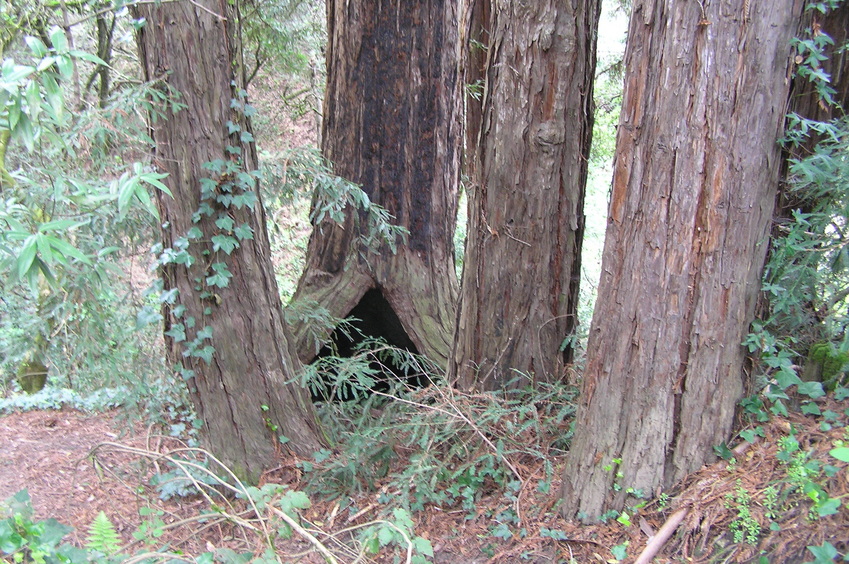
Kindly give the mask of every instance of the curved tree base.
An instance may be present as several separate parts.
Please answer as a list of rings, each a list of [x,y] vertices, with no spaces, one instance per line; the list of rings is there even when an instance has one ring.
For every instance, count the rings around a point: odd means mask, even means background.
[[[450,351],[458,289],[455,278],[447,272],[436,271],[419,260],[408,248],[400,247],[396,255],[374,257],[374,261],[380,264],[369,269],[365,264],[341,269],[334,273],[308,267],[291,302],[307,304],[315,303],[333,318],[357,317],[367,329],[368,336],[384,338],[389,344],[422,354],[441,366],[445,366]],[[313,362],[332,332],[327,328],[316,328],[307,321],[293,323],[294,343],[298,356],[303,363]],[[452,266],[446,258],[441,262],[446,270]],[[384,271],[385,276],[379,276],[373,271]],[[386,311],[387,304],[391,311]]]

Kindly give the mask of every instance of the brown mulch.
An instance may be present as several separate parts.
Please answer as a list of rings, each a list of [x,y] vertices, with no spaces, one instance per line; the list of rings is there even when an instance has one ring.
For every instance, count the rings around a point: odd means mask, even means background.
[[[822,430],[820,418],[795,414],[763,425],[765,438],[741,452],[732,466],[722,460],[691,475],[672,492],[669,505],[661,510],[655,500],[631,518],[634,524],[627,528],[617,522],[588,526],[560,519],[555,502],[560,480],[553,480],[549,492],[539,492],[537,486],[543,474],[542,465],[513,461],[523,478],[523,486],[512,503],[498,491],[480,500],[472,517],[463,509],[430,507],[414,515],[416,533],[432,541],[436,554],[433,562],[457,564],[516,562],[611,562],[611,547],[628,542],[628,563],[633,561],[670,514],[680,508],[688,507],[688,514],[654,562],[751,562],[764,555],[770,562],[800,562],[814,559],[805,547],[830,542],[842,553],[849,551],[849,471],[846,464],[827,456],[836,441],[847,441],[845,405],[824,399],[820,407],[840,414],[841,420],[830,430]],[[197,515],[210,505],[200,496],[161,501],[148,481],[156,470],[149,461],[117,448],[101,447],[96,466],[88,456],[92,449],[103,442],[161,451],[180,446],[139,425],[128,427],[117,411],[94,415],[65,410],[56,412],[31,412],[0,416],[0,499],[27,487],[38,519],[51,517],[76,528],[68,540],[78,545],[84,545],[88,527],[99,511],[104,511],[128,544],[142,520],[138,510],[147,506],[162,511],[163,522],[170,523]],[[780,440],[792,428],[809,460],[815,459],[840,469],[830,478],[817,478],[832,497],[843,497],[838,514],[814,519],[810,501],[800,492],[791,492],[777,515],[768,517],[764,502],[766,489],[773,484],[787,489],[787,466],[776,459]],[[168,531],[162,540],[171,542],[172,548],[195,554],[226,545],[238,550],[261,550],[248,538],[239,538],[239,531],[228,525],[203,526],[191,523],[178,530]],[[366,492],[353,501],[360,511],[340,510],[339,502],[313,499],[314,505],[302,513],[305,521],[325,531],[339,531],[378,518],[378,492]],[[762,525],[761,540],[755,545],[732,542],[730,527],[738,515],[728,496],[741,487],[752,494],[751,513]],[[323,562],[298,535],[277,547],[284,562]],[[515,509],[521,518],[522,535],[514,526],[513,539],[497,539],[492,536],[493,517],[505,509]],[[281,459],[281,466],[266,476],[266,482],[286,482],[296,490],[303,486],[295,460]],[[543,528],[562,531],[568,539],[556,541],[541,534]],[[245,507],[232,500],[226,502],[233,511]],[[559,475],[563,460],[555,460],[555,476]],[[138,544],[129,546],[130,553],[143,548]],[[780,530],[770,530],[769,522],[778,523]],[[390,556],[376,561],[393,561]]]
[[[76,527],[71,539],[76,543],[84,542],[88,526],[101,510],[108,514],[120,532],[134,530],[138,522],[137,497],[123,485],[101,479],[86,458],[89,451],[99,442],[118,439],[122,430],[116,425],[115,414],[89,415],[70,410],[57,411],[36,411],[6,415],[0,417],[0,499],[5,499],[26,488],[31,496],[36,519],[53,518]]]

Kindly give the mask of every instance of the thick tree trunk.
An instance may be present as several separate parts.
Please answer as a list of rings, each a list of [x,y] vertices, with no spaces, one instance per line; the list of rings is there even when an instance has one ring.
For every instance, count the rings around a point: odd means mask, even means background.
[[[369,290],[377,290],[391,307],[417,351],[444,365],[450,350],[458,288],[454,267],[453,234],[456,218],[460,136],[456,7],[450,0],[387,3],[376,0],[328,1],[328,76],[321,148],[339,176],[361,185],[372,201],[386,208],[410,232],[408,244],[399,246],[396,255],[388,250],[363,258],[351,210],[343,227],[325,222],[315,227],[309,243],[306,268],[292,302],[314,300],[336,317],[346,317]],[[308,325],[295,326],[298,355],[307,363],[317,355]],[[368,308],[360,308],[360,317],[373,315]]]
[[[263,207],[249,174],[258,167],[244,106],[235,4],[201,0],[138,5],[138,14],[147,20],[137,37],[146,80],[160,80],[181,94],[182,111],[153,122],[154,164],[169,175],[166,182],[175,197],[160,195],[158,204],[163,224],[162,237],[166,255],[180,257],[162,264],[165,297],[176,293],[176,300],[165,300],[167,337],[170,359],[187,380],[191,397],[203,425],[203,435],[210,450],[243,477],[254,482],[274,461],[281,434],[291,440],[287,444],[299,455],[308,455],[323,446],[310,400],[304,389],[285,382],[294,378],[296,363],[289,356],[281,305],[272,268]],[[211,237],[232,236],[241,245],[229,254],[213,246]],[[241,207],[222,198],[226,195],[240,196],[253,191],[256,201]],[[231,173],[216,175],[203,167],[214,160],[233,169]],[[214,276],[223,272],[221,264],[233,275],[227,286],[219,287]],[[203,359],[205,346],[215,347],[210,359]],[[211,178],[213,189],[202,189],[206,180]]]
[[[729,437],[736,405],[743,391],[745,351],[741,345],[753,315],[778,182],[781,153],[778,145],[788,101],[791,55],[789,43],[801,15],[802,0],[782,0],[768,3],[731,1],[697,3],[671,0],[634,1],[626,53],[625,87],[599,293],[592,324],[577,429],[563,478],[563,513],[596,519],[606,509],[621,509],[630,487],[649,496],[713,459],[713,447]]]
[[[490,14],[490,21],[471,25],[471,30],[488,29],[490,33],[480,129],[470,192],[468,234],[456,336],[448,374],[464,389],[495,389],[518,377],[517,384],[527,383],[527,378],[549,380],[562,377],[573,348],[563,342],[575,333],[580,269],[580,253],[584,227],[583,205],[592,128],[592,104],[596,34],[601,2],[590,0],[575,2],[555,0],[530,3],[514,2],[487,7],[472,6],[472,17]],[[478,125],[476,114],[471,112],[470,131]]]

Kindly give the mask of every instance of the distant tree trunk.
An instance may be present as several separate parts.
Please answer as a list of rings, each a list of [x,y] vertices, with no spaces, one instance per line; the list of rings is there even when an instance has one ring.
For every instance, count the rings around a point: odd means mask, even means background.
[[[481,126],[489,44],[492,4],[492,0],[467,0],[462,6],[460,46],[464,51],[465,60],[462,66],[463,71],[465,131],[463,157],[464,155],[464,173],[474,179],[477,157],[478,142]]]
[[[790,110],[805,118],[818,121],[827,121],[843,115],[849,106],[849,51],[843,48],[849,39],[849,4],[843,2],[835,9],[823,14],[815,9],[806,11],[798,35],[802,37],[815,37],[825,33],[833,40],[834,44],[824,46],[824,53],[828,58],[821,62],[821,70],[830,77],[830,82],[836,93],[833,98],[836,105],[829,105],[820,99],[813,84],[806,78],[798,76],[794,78],[791,99]],[[811,154],[820,138],[814,133],[809,141],[797,150],[791,151],[791,157],[802,158]],[[798,55],[804,59],[808,53]]]
[[[489,21],[472,23],[471,30],[489,29],[482,114],[470,113],[470,130],[480,127],[477,146],[470,151],[478,158],[470,167],[474,173],[469,194],[469,224],[455,345],[448,373],[460,388],[492,390],[503,386],[520,372],[531,378],[549,380],[562,377],[565,363],[571,360],[572,346],[563,342],[575,333],[580,271],[580,255],[584,226],[583,206],[592,128],[592,102],[597,27],[601,4],[597,0],[569,1],[548,0],[533,3],[509,2],[482,8],[477,1],[470,11],[473,18],[489,16]]]
[[[308,246],[306,267],[292,301],[316,301],[336,317],[346,317],[370,290],[375,290],[388,303],[417,351],[444,365],[450,350],[458,288],[454,266],[453,235],[456,219],[461,132],[458,69],[456,6],[449,0],[386,3],[375,0],[328,0],[327,80],[321,148],[339,176],[361,185],[372,201],[384,207],[410,232],[408,244],[400,246],[396,255],[387,250],[364,260],[355,244],[359,235],[350,210],[343,228],[326,222],[315,226]],[[305,363],[317,355],[306,323],[295,327],[298,354]],[[379,313],[362,306],[358,315],[379,317]]]
[[[820,62],[820,69],[831,78],[830,85],[835,90],[834,105],[829,104],[821,99],[814,85],[806,77],[794,76],[789,111],[809,120],[827,122],[837,117],[842,117],[849,106],[849,52],[841,48],[849,39],[849,4],[843,2],[835,9],[824,14],[815,9],[806,10],[797,34],[801,38],[814,39],[822,34],[828,35],[834,41],[833,45],[825,45],[823,51],[827,59]],[[821,313],[818,288],[810,287],[809,292],[812,299],[787,315],[770,316],[768,298],[765,294],[760,305],[759,317],[770,318],[773,331],[786,330],[793,333],[796,340],[794,347],[800,362],[807,356],[811,346],[827,338],[828,331]],[[808,138],[797,146],[788,145],[782,173],[783,182],[778,197],[773,226],[773,237],[782,237],[785,233],[783,229],[797,210],[803,213],[810,213],[817,205],[809,196],[792,190],[792,179],[788,178],[791,159],[801,160],[813,154],[822,136],[811,130]],[[787,281],[793,285],[814,281],[794,280]],[[798,62],[808,57],[808,52],[797,56]],[[784,320],[791,321],[791,326],[781,326]]]
[[[789,90],[790,46],[802,9],[802,0],[777,0],[771,3],[728,1],[699,3],[670,0],[634,1],[626,52],[625,86],[599,292],[592,324],[576,432],[564,474],[563,514],[595,519],[605,510],[621,508],[631,488],[650,495],[713,460],[713,447],[727,439],[744,385],[742,342],[753,316],[778,183],[781,153],[777,140],[782,134]]]
[[[203,423],[203,436],[210,450],[244,478],[254,481],[274,463],[280,435],[291,440],[286,444],[299,455],[308,455],[323,446],[308,393],[302,388],[285,383],[294,377],[296,362],[289,357],[281,304],[270,259],[264,212],[256,185],[251,189],[250,175],[258,166],[244,105],[243,79],[237,28],[237,4],[202,0],[138,5],[136,12],[147,20],[137,37],[146,80],[163,82],[180,93],[185,109],[153,122],[154,163],[169,175],[166,181],[174,197],[159,194],[158,204],[163,224],[163,247],[178,255],[186,246],[193,265],[185,267],[186,257],[162,265],[165,296],[177,291],[176,301],[166,301],[166,322],[169,359],[186,376],[192,400]],[[211,244],[211,237],[236,237],[241,246],[228,255]],[[242,207],[227,203],[224,195],[243,196],[253,191],[257,200]],[[216,287],[214,275],[221,279],[222,263],[232,276],[227,287]],[[221,175],[212,174],[203,164],[216,161],[227,169]],[[203,359],[203,346],[214,346],[211,361]],[[190,234],[196,227],[203,235]],[[211,340],[203,337],[211,328]]]

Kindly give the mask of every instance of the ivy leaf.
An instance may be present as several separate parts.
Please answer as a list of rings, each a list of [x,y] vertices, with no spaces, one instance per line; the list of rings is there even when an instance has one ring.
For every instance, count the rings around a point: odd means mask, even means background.
[[[205,326],[204,328],[197,332],[197,339],[202,340],[211,340],[213,337],[213,328],[210,326]]]
[[[218,228],[228,232],[232,232],[235,224],[234,220],[230,217],[226,215],[221,215],[215,222],[215,224]]]
[[[801,406],[801,410],[803,414],[817,416],[821,415],[821,411],[819,407],[813,402],[807,402]]]
[[[238,209],[242,209],[243,207],[252,208],[254,207],[257,201],[256,194],[252,191],[247,191],[242,194],[232,197],[232,204],[236,206]]]
[[[783,390],[793,385],[801,385],[803,382],[792,369],[783,369],[783,368],[776,373],[776,381],[781,389]]]
[[[182,342],[186,340],[185,328],[183,324],[173,324],[170,330],[165,332],[165,335],[172,338],[176,344],[177,343]]]
[[[815,559],[814,561],[809,563],[807,562],[804,564],[830,564],[838,554],[836,548],[828,542],[826,542],[821,546],[807,546],[807,549],[814,555]]]
[[[821,382],[805,382],[799,384],[797,388],[798,392],[803,395],[807,396],[813,399],[819,398],[825,395],[822,384]]]
[[[213,250],[215,251],[222,250],[229,255],[239,246],[237,239],[228,235],[220,234],[212,237],[211,240],[213,244]]]
[[[416,537],[411,541],[416,551],[428,557],[433,558],[434,554],[433,548],[431,543],[428,539],[421,537]]]
[[[212,267],[214,274],[206,278],[206,282],[208,285],[223,288],[228,287],[230,278],[234,275],[227,269],[226,263],[214,263]]]
[[[248,239],[253,239],[253,230],[247,223],[243,223],[243,224],[237,227],[233,230],[236,237],[241,241]]]
[[[501,522],[499,525],[492,529],[491,534],[494,537],[506,540],[513,538],[513,533],[507,525]]]
[[[214,353],[214,347],[208,345],[200,349],[196,349],[192,354],[192,356],[203,359],[207,364],[207,365],[211,364],[212,357]]]
[[[619,545],[615,546],[610,549],[612,554],[614,558],[618,561],[624,560],[627,556],[627,551],[628,541]]]

